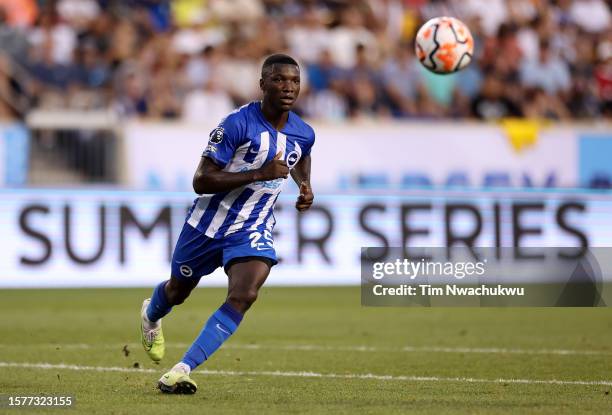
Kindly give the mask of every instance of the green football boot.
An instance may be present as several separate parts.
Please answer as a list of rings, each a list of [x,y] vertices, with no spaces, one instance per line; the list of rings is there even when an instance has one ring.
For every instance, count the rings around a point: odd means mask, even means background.
[[[146,314],[146,310],[150,302],[150,299],[146,299],[143,303],[141,311],[141,327],[140,331],[142,344],[145,351],[153,361],[158,362],[163,358],[165,351],[164,339],[161,324],[161,319],[157,321],[157,326],[152,329],[147,328],[149,324]]]
[[[161,377],[158,382],[158,388],[161,392],[169,394],[194,394],[197,390],[197,384],[185,373],[183,371],[171,370]]]

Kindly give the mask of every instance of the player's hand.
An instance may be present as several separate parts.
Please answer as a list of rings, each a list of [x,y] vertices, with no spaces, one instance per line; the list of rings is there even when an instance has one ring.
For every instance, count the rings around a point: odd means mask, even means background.
[[[287,178],[289,174],[289,169],[287,165],[286,161],[282,160],[282,153],[278,152],[275,156],[273,160],[266,164],[262,166],[259,170],[259,180],[265,181],[272,180],[280,178]]]
[[[300,190],[300,194],[296,202],[295,206],[297,210],[301,212],[309,209],[312,204],[314,199],[314,195],[310,186],[306,181],[302,181],[300,185],[299,190]]]

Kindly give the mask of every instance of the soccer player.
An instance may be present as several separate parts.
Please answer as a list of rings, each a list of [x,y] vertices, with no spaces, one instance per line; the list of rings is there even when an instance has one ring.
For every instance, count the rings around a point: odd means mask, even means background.
[[[161,320],[176,305],[182,304],[202,277],[223,266],[228,278],[228,292],[226,300],[209,318],[199,335],[180,361],[158,381],[160,391],[167,393],[191,394],[196,392],[198,386],[190,377],[190,372],[208,359],[237,329],[245,313],[254,302],[271,269],[277,262],[272,235],[275,222],[273,210],[282,186],[290,174],[299,187],[300,194],[294,207],[300,212],[309,209],[314,199],[310,184],[311,148],[315,139],[313,129],[291,110],[300,91],[300,72],[297,62],[288,55],[276,54],[265,59],[262,67],[260,85],[263,95],[262,101],[251,102],[228,115],[211,133],[193,180],[194,191],[200,195],[194,202],[178,239],[172,259],[170,279],[159,284],[154,290],[151,298],[144,301],[141,312],[141,331],[143,347],[153,361],[161,360],[165,351]]]

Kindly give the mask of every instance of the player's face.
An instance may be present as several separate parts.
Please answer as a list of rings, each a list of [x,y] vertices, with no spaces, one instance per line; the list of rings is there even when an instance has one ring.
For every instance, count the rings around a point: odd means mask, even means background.
[[[297,99],[300,89],[300,75],[298,67],[294,65],[284,64],[275,64],[271,72],[263,79],[262,86],[265,101],[274,108],[280,111],[289,111],[292,107]]]

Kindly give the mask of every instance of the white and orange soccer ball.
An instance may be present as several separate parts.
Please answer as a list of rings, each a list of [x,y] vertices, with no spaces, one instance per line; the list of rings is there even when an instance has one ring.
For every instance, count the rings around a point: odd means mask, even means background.
[[[421,63],[430,71],[440,74],[446,74],[458,71],[466,67],[472,60],[474,44],[472,36],[468,28],[464,23],[457,19],[452,17],[437,17],[426,22],[419,30],[416,35],[415,44],[416,54]]]

